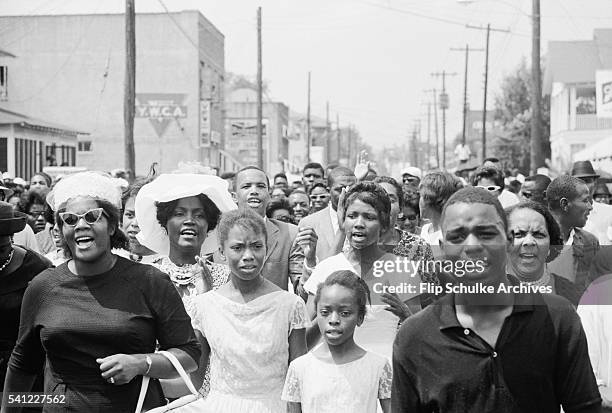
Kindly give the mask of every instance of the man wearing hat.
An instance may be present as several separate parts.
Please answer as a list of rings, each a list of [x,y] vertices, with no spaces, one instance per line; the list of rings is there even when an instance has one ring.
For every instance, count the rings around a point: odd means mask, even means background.
[[[593,209],[590,214],[586,224],[584,230],[589,231],[597,237],[601,245],[612,245],[612,206],[596,201],[593,204]],[[587,186],[592,197],[594,196],[595,187],[596,181],[599,176],[595,171],[590,161],[578,161],[573,164],[571,175],[584,181]]]
[[[402,179],[403,184],[409,186],[418,187],[422,176],[422,172],[419,168],[410,166],[405,168],[401,171]]]
[[[11,235],[13,235],[13,244],[21,245],[38,253],[41,253],[34,233],[30,226],[26,225],[25,227]],[[3,185],[0,179],[0,201],[6,202],[11,197],[14,192],[13,190]]]

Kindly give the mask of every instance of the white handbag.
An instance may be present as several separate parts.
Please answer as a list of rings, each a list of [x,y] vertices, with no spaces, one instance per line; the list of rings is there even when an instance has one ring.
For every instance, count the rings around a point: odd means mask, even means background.
[[[201,397],[178,360],[172,353],[165,351],[159,351],[156,353],[164,355],[170,361],[181,377],[189,390],[192,394],[186,395],[175,400],[167,405],[158,407],[147,411],[147,413],[163,413],[167,412],[182,413],[205,413],[209,411],[205,406],[205,401]],[[143,413],[142,409],[150,379],[148,376],[144,376],[142,382],[140,393],[135,413]]]

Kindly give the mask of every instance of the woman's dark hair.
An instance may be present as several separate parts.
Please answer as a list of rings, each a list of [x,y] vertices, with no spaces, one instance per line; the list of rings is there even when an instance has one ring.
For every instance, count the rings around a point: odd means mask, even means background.
[[[110,247],[113,249],[128,249],[129,240],[123,231],[119,228],[120,216],[120,212],[118,208],[111,203],[105,200],[95,200],[98,207],[103,209],[106,214],[106,220],[107,218],[109,228],[114,228],[114,232],[110,237]],[[62,229],[64,224],[59,215],[61,212],[65,212],[65,207],[64,207],[55,212],[55,220],[59,227],[62,240],[62,247],[65,257],[72,258],[72,254],[65,242]]]
[[[399,205],[400,212],[404,205],[404,195],[402,187],[394,178],[386,176],[378,176],[372,181],[377,184],[382,183],[387,183],[395,187]]]
[[[215,229],[219,220],[221,213],[217,206],[205,194],[199,194],[194,196],[200,201],[205,214],[209,232]],[[168,219],[172,216],[180,200],[179,198],[168,202],[156,202],[156,208],[157,210],[156,217],[158,221],[163,228],[166,228]]]
[[[363,320],[367,312],[366,304],[371,304],[370,291],[365,281],[350,270],[340,270],[334,272],[328,276],[326,280],[318,285],[318,286],[314,301],[316,308],[321,296],[322,290],[326,287],[336,285],[342,286],[353,291],[358,308],[358,315]]]
[[[231,229],[236,226],[246,230],[251,230],[258,234],[263,234],[267,244],[267,232],[264,220],[256,213],[249,208],[238,208],[240,209],[230,211],[223,214],[218,226],[218,240],[220,249],[222,250],[225,242],[227,241],[228,235]]]
[[[384,189],[379,185],[372,182],[359,182],[351,187],[347,192],[345,196],[343,205],[344,209],[344,218],[346,218],[346,213],[349,207],[355,200],[359,200],[371,206],[377,211],[379,220],[381,225],[384,229],[388,229],[390,225],[390,217],[391,203],[388,195]]]
[[[283,209],[288,211],[291,216],[292,214],[292,210],[290,205],[287,199],[286,198],[283,198],[279,199],[275,199],[271,200],[266,209],[266,215],[268,218],[272,218],[273,213],[278,210],[283,210]]]
[[[533,201],[524,201],[505,209],[507,219],[510,220],[510,215],[515,211],[522,209],[529,209],[538,213],[544,217],[547,231],[549,235],[550,243],[550,252],[546,260],[547,263],[553,261],[560,253],[564,244],[560,228],[550,211],[544,206]],[[512,233],[508,235],[512,238]]]
[[[30,208],[34,205],[42,205],[44,208],[47,205],[44,198],[43,197],[40,193],[32,191],[29,191],[27,195],[27,200],[24,207],[25,211],[25,212],[29,214]]]

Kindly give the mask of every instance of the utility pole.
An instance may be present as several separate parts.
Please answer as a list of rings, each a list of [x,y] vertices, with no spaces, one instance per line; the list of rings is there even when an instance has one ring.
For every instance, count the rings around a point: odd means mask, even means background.
[[[135,39],[135,7],[134,0],[126,0],[125,26],[126,32],[126,65],[124,95],[124,145],[125,153],[124,162],[126,171],[129,175],[130,182],[135,179],[135,156],[134,133],[135,97],[135,68],[136,62]]]
[[[306,133],[307,137],[307,157],[306,155],[307,163],[311,161],[310,155],[311,137],[311,130],[310,107],[310,103],[311,81],[311,73],[309,70],[308,75],[308,88],[307,95],[308,93],[307,100],[307,129]]]
[[[432,89],[433,95],[434,117],[435,132],[436,148],[436,163],[437,168],[440,168],[440,164],[439,141],[438,122],[437,101],[437,97],[436,88]]]
[[[348,127],[348,152],[348,161],[347,163],[349,168],[351,168],[352,152],[351,148],[352,144],[352,124],[349,124]]]
[[[509,32],[509,29],[498,29],[492,28],[488,23],[486,28],[479,26],[466,25],[467,28],[481,30],[486,30],[486,38],[485,61],[484,91],[483,100],[482,134],[482,162],[486,157],[486,131],[487,109],[488,82],[488,78],[489,46],[490,31],[504,32]]]
[[[544,165],[542,153],[541,134],[541,81],[540,58],[540,0],[532,0],[532,70],[532,94],[531,98],[532,102],[531,125],[531,143],[530,170],[531,174],[535,174],[537,168]]]
[[[431,137],[431,102],[428,101],[427,106],[427,157],[426,161],[427,169],[430,170],[431,168],[431,161],[430,163],[431,155],[430,151]]]
[[[257,92],[257,131],[258,163],[258,168],[264,169],[263,148],[262,119],[263,121],[263,97],[262,99],[263,92],[262,69],[262,52],[261,7],[258,7],[257,18]]]
[[[339,115],[337,112],[336,117],[336,122],[337,128],[336,132],[337,136],[337,160],[339,166],[341,155],[341,133],[339,119]]]
[[[461,48],[451,48],[452,51],[461,51],[465,50],[465,57],[464,90],[463,115],[462,143],[464,147],[466,144],[466,128],[468,104],[467,99],[467,94],[468,72],[468,67],[469,51],[482,51],[485,49],[479,49],[469,48],[469,44],[466,44],[465,49]]]
[[[326,149],[326,164],[330,164],[331,154],[331,140],[330,131],[329,110],[329,101],[327,101],[326,104],[326,145],[325,143]]]
[[[445,84],[445,80],[447,76],[454,76],[458,73],[448,73],[444,70],[441,72],[436,72],[431,74],[432,76],[437,77],[442,76],[442,91],[440,95],[440,99],[439,103],[442,110],[442,168],[445,169],[446,167],[446,117],[445,115],[446,111],[449,107],[449,101],[448,96],[446,93]]]

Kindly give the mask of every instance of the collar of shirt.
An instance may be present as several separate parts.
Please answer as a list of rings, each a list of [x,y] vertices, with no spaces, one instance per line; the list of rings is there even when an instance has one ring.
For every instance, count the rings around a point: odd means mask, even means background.
[[[455,294],[448,294],[440,299],[436,304],[439,313],[440,325],[439,327],[441,331],[452,328],[464,328],[459,322],[456,314],[455,305]],[[534,311],[535,302],[533,294],[514,294],[514,300],[513,309],[510,317],[514,316],[515,314]],[[510,284],[515,286],[518,282],[510,279]]]
[[[336,210],[334,210],[330,202],[328,206],[334,235],[336,235],[339,229],[338,219]]]
[[[573,245],[574,240],[575,230],[573,227],[569,235],[567,242],[566,241],[565,245]]]

